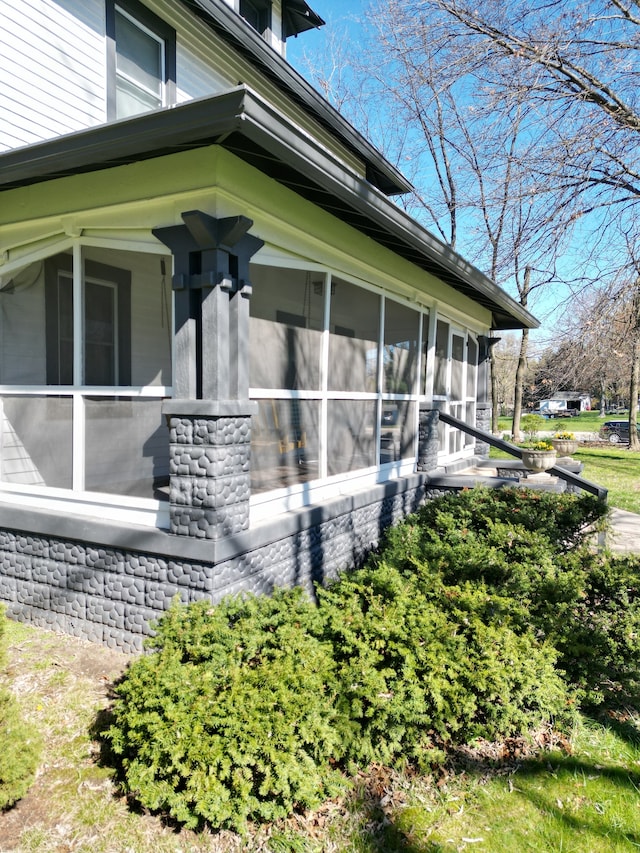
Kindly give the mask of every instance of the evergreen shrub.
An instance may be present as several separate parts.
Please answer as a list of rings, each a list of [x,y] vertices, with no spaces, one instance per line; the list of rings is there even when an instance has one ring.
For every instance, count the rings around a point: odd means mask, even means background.
[[[429,531],[472,531],[484,534],[491,523],[499,522],[524,527],[530,532],[537,532],[545,536],[552,545],[554,551],[567,551],[583,543],[592,535],[593,527],[606,522],[608,511],[607,506],[586,493],[581,494],[540,492],[531,489],[511,488],[499,489],[480,488],[465,490],[425,503],[414,516],[427,536]]]
[[[318,623],[318,609],[298,590],[276,591],[272,597],[231,598],[216,607],[202,601],[187,608],[175,603],[159,624],[153,652],[136,660],[117,686],[112,725],[107,734],[114,752],[121,758],[124,788],[148,809],[163,811],[190,828],[203,823],[242,830],[248,821],[274,820],[298,809],[316,806],[342,786],[342,776],[330,764],[341,752],[331,649],[310,630]]]
[[[40,757],[40,743],[32,728],[24,721],[17,700],[9,689],[0,684],[0,810],[6,809],[20,800],[27,792],[34,780]],[[6,664],[6,650],[5,643],[6,621],[4,609],[0,606],[0,672],[4,671]]]
[[[187,607],[176,602],[158,624],[147,655],[134,662],[117,687],[108,739],[119,761],[124,789],[146,808],[159,810],[192,828],[205,823],[242,830],[248,821],[269,821],[318,804],[345,785],[341,771],[373,762],[427,766],[443,748],[480,737],[496,740],[551,723],[561,728],[571,726],[577,700],[596,704],[640,682],[639,560],[591,553],[586,543],[586,524],[599,524],[607,510],[590,498],[510,490],[474,490],[433,501],[390,531],[383,547],[362,568],[347,572],[310,602],[301,590],[277,591],[270,597],[231,598],[214,607],[204,601]]]
[[[565,725],[571,718],[572,700],[562,679],[555,670],[556,652],[525,629],[516,634],[509,626],[510,603],[482,587],[445,585],[434,572],[404,574],[384,561],[345,575],[328,589],[318,591],[320,607],[326,621],[325,636],[332,641],[340,682],[341,719],[348,719],[352,727],[344,741],[347,758],[360,765],[375,761],[390,763],[407,759],[421,766],[434,747],[481,737],[492,740],[520,733],[552,721]]]
[[[589,496],[559,495],[516,489],[491,490],[475,489],[433,501],[389,531],[380,559],[393,563],[406,574],[421,577],[424,590],[428,591],[435,576],[450,584],[464,582],[483,585],[502,600],[503,614],[515,631],[532,630],[538,638],[552,644],[558,653],[558,666],[585,706],[618,700],[640,687],[640,558],[593,552],[586,541],[592,530],[606,519],[606,507]]]

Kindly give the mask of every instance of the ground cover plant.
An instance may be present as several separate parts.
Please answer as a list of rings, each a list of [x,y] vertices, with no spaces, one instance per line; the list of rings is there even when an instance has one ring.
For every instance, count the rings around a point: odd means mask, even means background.
[[[374,763],[397,768],[409,764],[421,773],[442,762],[452,748],[477,740],[498,741],[545,727],[569,731],[578,706],[593,708],[635,699],[640,661],[639,559],[594,553],[586,541],[606,510],[592,498],[507,489],[498,491],[474,490],[433,501],[389,532],[385,545],[363,568],[347,573],[319,594],[316,607],[298,591],[280,591],[272,598],[231,599],[214,608],[202,603],[187,608],[177,603],[159,625],[151,654],[134,663],[118,688],[107,738],[117,758],[123,790],[147,809],[158,810],[189,826],[210,825],[244,831],[248,821],[272,820],[316,806],[339,787],[340,779]]]
[[[43,755],[36,782],[15,808],[0,814],[0,849],[5,853],[186,853],[367,853],[378,852],[431,853],[435,851],[523,851],[574,850],[583,853],[627,853],[637,849],[638,771],[640,764],[637,718],[630,710],[623,719],[606,716],[596,722],[581,715],[571,734],[570,748],[564,741],[551,742],[536,755],[523,739],[495,745],[479,743],[455,764],[423,775],[376,765],[357,775],[352,792],[331,800],[317,810],[255,828],[244,836],[228,831],[192,831],[170,825],[157,816],[131,808],[128,799],[120,795],[111,770],[98,761],[98,743],[93,740],[96,714],[103,714],[113,678],[132,658],[90,642],[10,621],[7,628],[9,649],[8,673],[13,690],[20,694],[27,723],[42,733]]]

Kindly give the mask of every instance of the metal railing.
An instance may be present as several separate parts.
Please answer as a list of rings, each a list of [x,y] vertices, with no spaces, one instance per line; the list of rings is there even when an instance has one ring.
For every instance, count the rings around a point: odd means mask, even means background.
[[[485,431],[471,426],[447,413],[439,411],[439,419],[445,423],[458,429],[469,435],[503,451],[518,459],[522,459],[522,450],[516,446]],[[608,493],[607,489],[557,465],[550,468],[548,472],[569,484],[596,496],[601,501],[606,503]]]

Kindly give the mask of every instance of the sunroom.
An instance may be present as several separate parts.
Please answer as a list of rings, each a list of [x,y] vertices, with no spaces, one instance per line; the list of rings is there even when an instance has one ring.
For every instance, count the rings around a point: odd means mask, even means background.
[[[0,406],[0,501],[169,529],[170,437],[163,403],[173,396],[174,323],[173,256],[148,233],[142,246],[134,233],[114,239],[68,238],[23,250],[15,261],[3,267],[0,289]],[[412,302],[371,283],[317,263],[302,262],[268,246],[252,258],[248,356],[249,396],[252,400],[250,474],[251,520],[255,522],[286,510],[308,506],[335,495],[412,474],[416,468],[419,408],[429,405],[476,424],[478,333],[431,306]],[[441,424],[439,462],[470,457],[475,448],[467,436]]]

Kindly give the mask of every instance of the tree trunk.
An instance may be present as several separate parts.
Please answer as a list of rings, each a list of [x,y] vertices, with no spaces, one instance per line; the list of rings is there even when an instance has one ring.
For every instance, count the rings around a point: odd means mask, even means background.
[[[631,450],[640,450],[640,441],[638,437],[636,425],[637,420],[638,402],[638,396],[640,384],[640,328],[636,324],[633,346],[630,386],[629,415],[629,446]]]
[[[520,422],[522,411],[523,390],[526,367],[528,347],[529,329],[523,329],[517,368],[516,371],[514,397],[514,410],[512,430],[512,437],[514,441],[519,441],[520,435]]]

